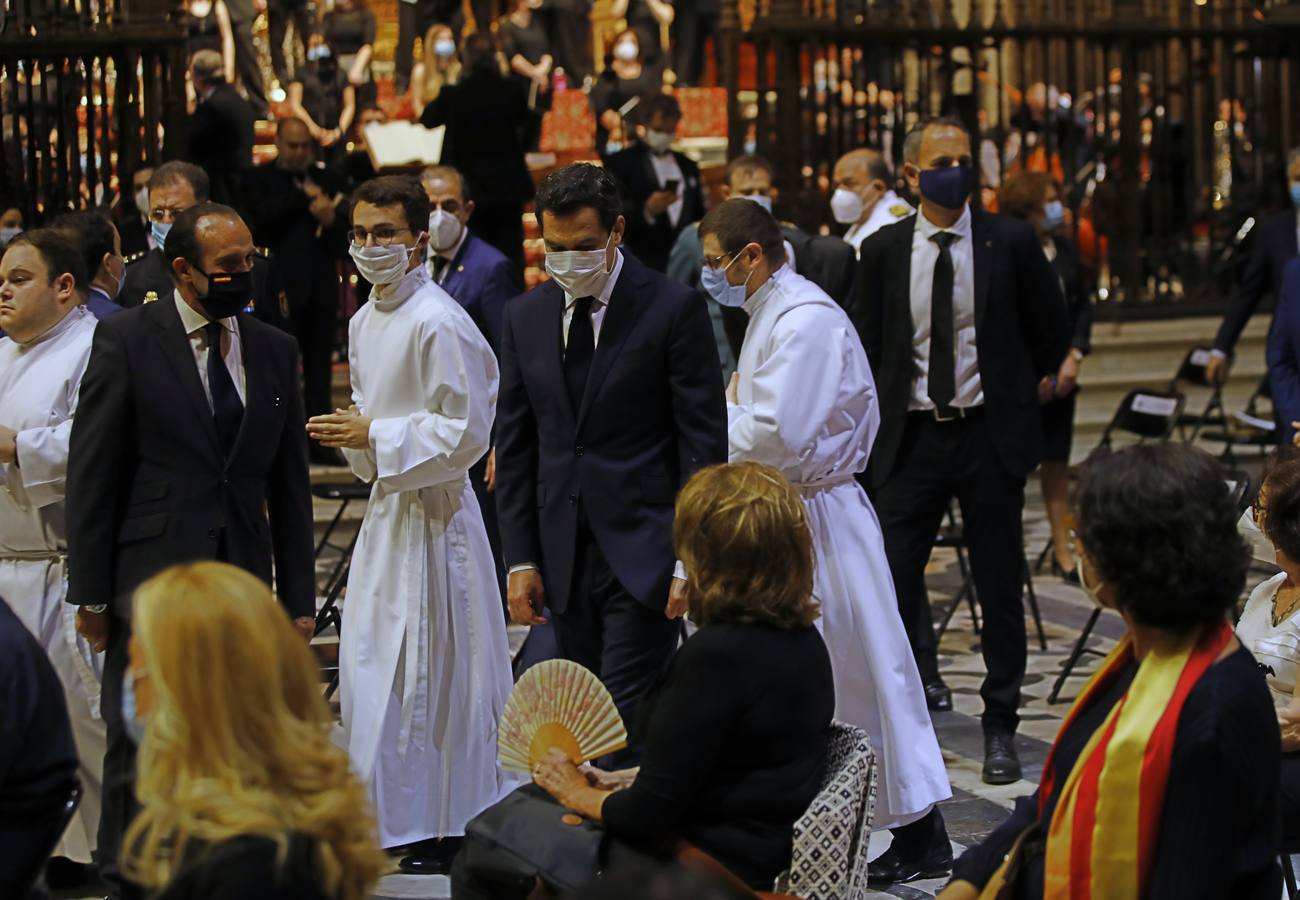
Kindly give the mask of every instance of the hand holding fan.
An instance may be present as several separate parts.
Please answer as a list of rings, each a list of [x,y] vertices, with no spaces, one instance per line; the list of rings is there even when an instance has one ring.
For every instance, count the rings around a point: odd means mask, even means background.
[[[515,686],[508,700],[499,725],[498,744],[500,764],[507,770],[530,773],[551,747],[559,748],[575,764],[580,764],[622,748],[627,745],[627,733],[610,694],[593,673],[575,662],[564,660],[547,660],[529,669]]]

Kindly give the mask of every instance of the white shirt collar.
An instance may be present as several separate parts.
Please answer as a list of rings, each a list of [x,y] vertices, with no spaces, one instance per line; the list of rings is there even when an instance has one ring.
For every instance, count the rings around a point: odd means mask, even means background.
[[[741,308],[752,318],[773,292],[779,288],[779,284],[791,270],[787,262],[770,276],[744,303]]]
[[[623,255],[620,248],[616,252],[616,260],[613,268],[600,294],[595,299],[600,306],[604,307],[608,305],[623,265]],[[578,298],[565,291],[566,309],[573,307]]]
[[[70,308],[60,321],[37,337],[25,344],[14,342],[20,349],[20,353],[36,346],[56,339],[71,328],[85,316],[92,315],[84,305],[79,304]]]
[[[930,240],[933,235],[943,231],[955,234],[965,241],[970,242],[972,231],[972,217],[969,202],[964,207],[962,214],[954,225],[948,228],[942,228],[930,221],[926,216],[923,208],[918,209],[916,228],[917,233],[926,240]]]
[[[194,309],[183,299],[178,290],[174,290],[174,299],[185,333],[190,336],[208,326],[210,320]],[[235,333],[235,321],[234,316],[218,320],[226,330]]]

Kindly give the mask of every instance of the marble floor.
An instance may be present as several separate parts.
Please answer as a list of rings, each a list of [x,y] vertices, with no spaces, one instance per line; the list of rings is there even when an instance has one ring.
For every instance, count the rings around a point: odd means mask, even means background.
[[[989,833],[1006,815],[1016,798],[1034,791],[1047,750],[1071,701],[1083,683],[1083,677],[1070,678],[1055,705],[1046,701],[1054,681],[1093,608],[1084,592],[1049,575],[1034,573],[1033,587],[1042,618],[1046,649],[1039,645],[1032,618],[1028,618],[1029,660],[1023,695],[1022,722],[1016,742],[1024,768],[1024,780],[1006,786],[986,786],[980,779],[983,747],[978,690],[984,671],[978,635],[974,631],[970,609],[964,601],[955,612],[941,640],[941,669],[954,694],[954,710],[932,716],[953,788],[953,797],[942,806],[956,854]],[[936,618],[940,617],[961,584],[961,576],[952,550],[936,550],[926,573]],[[378,898],[450,898],[447,878],[394,875],[383,879],[374,895]],[[1026,546],[1031,564],[1044,545],[1049,532],[1035,482],[1030,481],[1025,519]],[[934,896],[945,882],[940,879],[893,886],[871,897],[925,898]],[[1103,613],[1098,621],[1089,645],[1104,652],[1122,633],[1122,623],[1114,613]],[[342,519],[335,539],[346,543],[362,512],[363,504],[354,503]],[[317,519],[322,525],[333,516],[338,504],[317,500]],[[888,846],[888,833],[879,833],[872,836],[870,855],[874,856]],[[322,580],[333,569],[332,551],[326,550],[320,562]],[[1079,665],[1079,674],[1086,675],[1096,663],[1096,657],[1084,656]],[[525,629],[511,628],[512,651],[517,649],[525,636]],[[327,635],[318,640],[325,655],[329,655],[331,638]],[[344,474],[335,470],[315,473],[326,478]],[[1268,573],[1254,573],[1252,584]],[[89,896],[81,894],[62,894],[66,897]]]

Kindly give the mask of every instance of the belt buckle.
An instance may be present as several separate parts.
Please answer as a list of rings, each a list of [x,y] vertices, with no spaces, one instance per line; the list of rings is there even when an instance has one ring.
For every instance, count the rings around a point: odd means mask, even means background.
[[[932,410],[934,420],[939,423],[944,423],[958,420],[964,418],[964,410],[960,408],[952,407],[954,415],[944,416],[937,405]]]

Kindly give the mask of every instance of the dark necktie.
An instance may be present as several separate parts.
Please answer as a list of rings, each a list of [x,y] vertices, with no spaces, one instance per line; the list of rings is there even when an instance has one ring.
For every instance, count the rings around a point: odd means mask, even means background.
[[[234,445],[244,413],[244,406],[240,399],[234,382],[222,356],[221,341],[223,326],[218,322],[210,322],[205,328],[208,346],[207,368],[208,384],[211,395],[214,419],[217,432],[224,453],[228,458]]]
[[[570,323],[564,359],[564,374],[572,409],[576,415],[580,408],[595,348],[594,333],[591,318],[591,311],[594,298],[590,297],[577,298]]]
[[[940,410],[949,408],[955,396],[955,352],[953,299],[954,269],[949,247],[958,236],[948,232],[938,232],[931,237],[940,250],[934,268],[931,301],[931,325],[929,353],[928,384],[929,397]]]
[[[433,258],[433,274],[435,283],[441,283],[444,274],[451,261],[448,259],[436,254]]]

